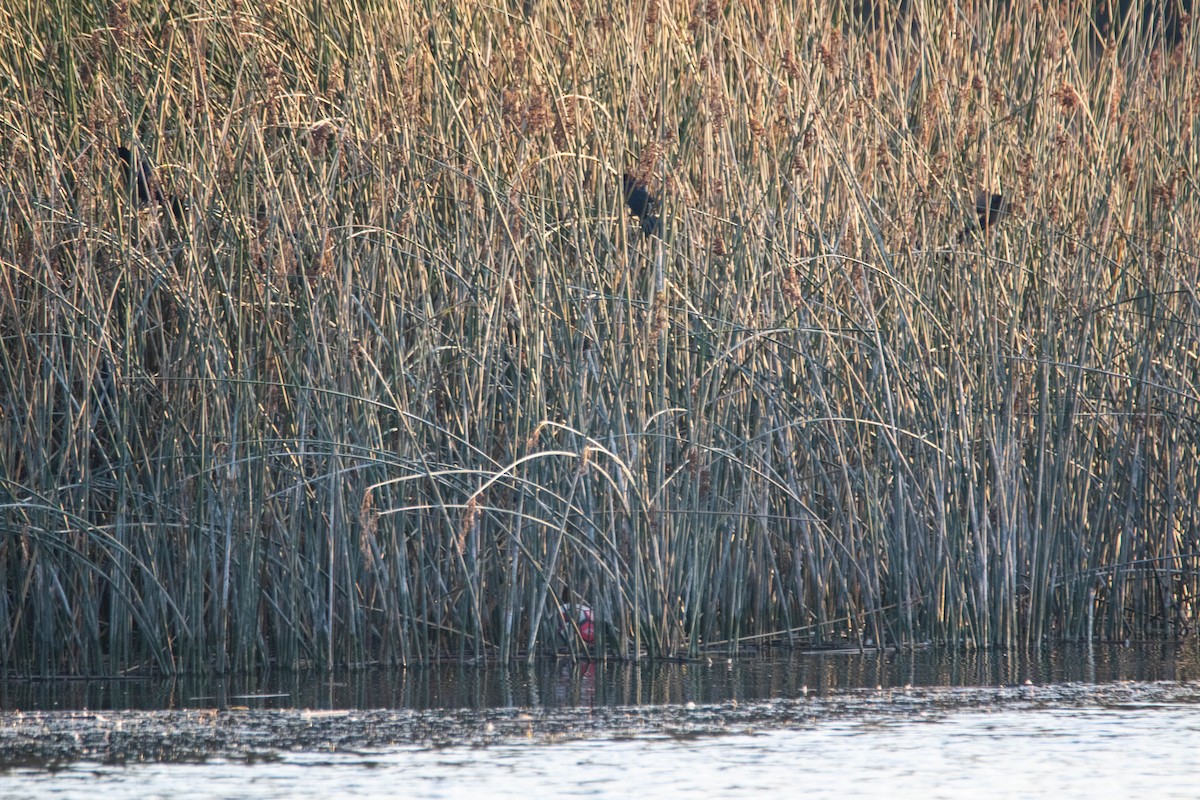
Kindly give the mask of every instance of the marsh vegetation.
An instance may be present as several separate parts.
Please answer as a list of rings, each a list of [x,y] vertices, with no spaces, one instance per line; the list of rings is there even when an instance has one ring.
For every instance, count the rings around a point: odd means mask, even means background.
[[[1195,25],[1175,12],[1097,16],[1076,4],[966,3],[416,2],[50,2],[0,12],[0,660],[11,673],[102,673],[528,658],[579,642],[561,631],[559,600],[595,609],[595,653],[616,657],[677,657],[763,645],[1029,645],[1047,641],[1185,636],[1194,624],[1200,577],[1200,341],[1196,184],[1200,51]],[[625,171],[659,200],[654,237],[626,209]],[[1002,195],[1005,213],[976,215],[978,193]]]

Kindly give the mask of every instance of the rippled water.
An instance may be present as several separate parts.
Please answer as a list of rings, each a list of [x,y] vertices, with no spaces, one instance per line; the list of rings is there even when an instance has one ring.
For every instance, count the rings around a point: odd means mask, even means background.
[[[353,694],[342,708],[382,708],[373,692],[417,692],[425,700],[457,698],[459,705],[395,704],[382,711],[120,711],[77,713],[13,710],[25,687],[5,686],[0,747],[55,728],[67,755],[52,763],[10,763],[0,770],[0,797],[379,797],[756,797],[867,797],[1194,798],[1200,796],[1200,688],[1195,645],[1186,648],[1114,649],[1032,658],[898,657],[842,655],[634,669],[567,665],[503,676],[488,670],[431,671],[418,678],[376,675],[365,685],[351,681],[306,691]],[[109,744],[144,721],[187,739],[181,727],[225,724],[254,744],[249,749],[232,746],[201,763],[136,762],[138,749],[120,750],[127,763],[115,764]],[[60,706],[77,686],[37,689]],[[188,703],[175,685],[180,707],[203,708],[209,695],[196,693]],[[312,709],[317,704],[266,697],[256,702]],[[68,753],[81,736],[90,749]],[[226,694],[267,685],[225,687]]]
[[[1130,709],[1053,709],[987,712],[965,710],[942,716],[881,722],[842,720],[795,729],[752,731],[694,738],[648,737],[433,749],[405,746],[365,753],[297,753],[271,764],[211,763],[200,765],[158,764],[116,767],[81,764],[53,773],[25,772],[0,778],[0,795],[7,797],[293,797],[302,796],[353,797],[392,796],[452,798],[605,797],[762,797],[765,791],[780,796],[958,798],[968,797],[1091,798],[1120,797],[1195,798],[1200,788],[1196,749],[1200,727],[1200,706],[1172,706]]]

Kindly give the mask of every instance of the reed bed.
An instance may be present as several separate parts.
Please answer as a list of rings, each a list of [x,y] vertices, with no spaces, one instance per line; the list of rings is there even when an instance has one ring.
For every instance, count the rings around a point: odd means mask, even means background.
[[[493,2],[47,2],[0,10],[0,654],[7,673],[231,670],[533,658],[556,649],[621,658],[691,657],[767,645],[1031,647],[1052,641],[1185,636],[1195,624],[1200,577],[1200,321],[1197,188],[1200,52],[1195,25],[1173,5],[944,3]],[[646,236],[623,206],[622,172],[632,171],[662,197],[661,238]],[[561,600],[593,607],[599,634],[588,648],[559,622]],[[974,213],[976,191],[1003,193],[1010,213],[982,231]],[[145,198],[114,151],[121,145],[146,159]]]

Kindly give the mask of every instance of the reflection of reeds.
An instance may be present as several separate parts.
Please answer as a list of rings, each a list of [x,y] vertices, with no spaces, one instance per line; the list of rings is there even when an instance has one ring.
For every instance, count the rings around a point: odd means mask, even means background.
[[[932,11],[855,23],[826,3],[794,7],[657,5],[658,23],[628,18],[625,6],[582,1],[565,13],[537,10],[528,22],[465,3],[426,19],[420,3],[388,6],[365,20],[338,6],[309,17],[264,0],[223,19],[165,18],[152,3],[117,4],[112,19],[38,9],[0,37],[4,73],[18,77],[3,102],[0,334],[0,651],[5,668],[35,672],[218,668],[524,657],[552,644],[561,587],[595,610],[601,646],[619,654],[679,655],[754,642],[1024,644],[1063,638],[1113,637],[1178,635],[1194,618],[1200,533],[1200,333],[1194,188],[1197,38],[1191,25],[1170,50],[1137,18],[1104,50],[1087,20],[1032,14],[1021,3],[949,18]],[[187,230],[171,231],[171,214],[134,204],[109,143],[134,141],[187,211]],[[634,151],[664,199],[662,236],[637,247],[620,177]],[[980,186],[1002,191],[1013,212],[951,248]]]

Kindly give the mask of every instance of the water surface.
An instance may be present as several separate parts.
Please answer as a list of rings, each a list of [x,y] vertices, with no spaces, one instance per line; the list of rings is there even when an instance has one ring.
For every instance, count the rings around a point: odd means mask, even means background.
[[[1039,654],[829,653],[667,665],[545,663],[528,670],[459,667],[368,673],[313,680],[290,675],[226,681],[118,682],[7,681],[0,694],[0,797],[376,797],[764,797],[1032,797],[1195,797],[1200,795],[1200,767],[1194,753],[1200,732],[1200,659],[1191,645],[1063,650]]]
[[[1072,646],[1028,652],[863,651],[766,653],[731,659],[718,655],[700,662],[643,664],[542,661],[530,666],[439,665],[398,670],[366,670],[334,675],[281,672],[221,679],[204,676],[184,676],[172,679],[72,680],[0,680],[0,710],[81,710],[221,708],[400,709],[554,707],[740,702],[836,692],[857,688],[956,687],[1123,681],[1200,680],[1200,641],[1179,644]]]

